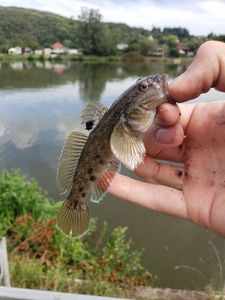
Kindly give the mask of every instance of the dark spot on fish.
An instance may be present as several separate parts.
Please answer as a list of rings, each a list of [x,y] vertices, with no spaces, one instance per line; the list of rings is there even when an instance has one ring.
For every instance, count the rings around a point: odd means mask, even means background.
[[[214,186],[215,185],[215,181],[214,180],[210,180],[210,186]]]
[[[94,121],[92,120],[87,122],[86,123],[86,130],[91,130],[92,129],[94,125]]]
[[[184,174],[187,178],[188,177],[190,176],[188,170],[189,172],[190,165],[191,164],[187,163],[185,165],[185,170]]]
[[[179,150],[183,150],[183,148],[184,144],[180,144],[178,147]]]
[[[100,159],[99,164],[104,164],[104,160],[102,159]]]
[[[180,177],[184,174],[183,173],[182,170],[178,170],[177,172],[177,176]]]
[[[90,178],[91,181],[95,181],[96,179],[97,178],[93,175],[91,175]]]
[[[131,95],[131,97],[135,97],[138,96],[139,93],[136,91],[137,92],[133,92]]]
[[[93,170],[93,168],[88,168],[87,172],[89,173],[87,174],[92,174]]]
[[[84,191],[82,194],[82,197],[85,197],[86,195],[86,193]]]
[[[190,166],[190,164],[188,163],[185,164],[185,169],[188,170],[189,170]]]
[[[81,192],[85,189],[82,187],[81,187],[79,188],[79,192]]]
[[[95,159],[99,159],[101,157],[99,156],[101,155],[97,154],[92,158]]]

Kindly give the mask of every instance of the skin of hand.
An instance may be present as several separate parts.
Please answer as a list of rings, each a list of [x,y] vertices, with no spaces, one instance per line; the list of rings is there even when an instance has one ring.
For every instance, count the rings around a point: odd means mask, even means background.
[[[158,113],[154,123],[143,137],[146,149],[146,157],[143,164],[138,167],[135,173],[141,177],[141,181],[118,174],[114,177],[108,191],[112,194],[120,198],[157,211],[186,219],[214,231],[225,239],[225,101],[196,104],[183,104],[174,105],[167,103],[161,105],[158,109]],[[194,59],[186,71],[175,80],[169,87],[170,97],[177,102],[183,102],[195,98],[201,94],[206,92],[212,87],[220,91],[225,91],[225,43],[213,41],[208,41],[200,46]],[[156,159],[165,160],[165,163],[159,163]]]

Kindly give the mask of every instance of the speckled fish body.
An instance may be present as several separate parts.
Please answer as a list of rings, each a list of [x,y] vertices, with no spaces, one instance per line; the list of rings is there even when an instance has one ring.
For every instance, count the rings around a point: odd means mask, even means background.
[[[72,132],[65,143],[59,161],[59,166],[57,176],[58,185],[61,191],[68,193],[68,197],[64,202],[59,212],[57,219],[57,226],[63,233],[77,237],[81,237],[88,229],[89,219],[89,213],[87,203],[88,199],[97,203],[102,200],[113,177],[120,168],[121,163],[129,169],[134,170],[143,160],[145,156],[145,148],[141,138],[143,133],[147,130],[154,120],[157,106],[162,103],[167,101],[168,94],[167,81],[166,75],[156,75],[141,78],[129,88],[113,103],[109,109],[101,104],[95,103],[89,103],[82,113],[82,123],[86,124],[86,129],[92,129],[89,135],[78,132]]]

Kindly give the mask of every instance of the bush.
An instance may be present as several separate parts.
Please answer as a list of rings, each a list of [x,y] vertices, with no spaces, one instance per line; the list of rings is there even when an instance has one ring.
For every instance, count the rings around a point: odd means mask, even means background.
[[[102,295],[125,295],[125,290],[121,291],[121,286],[131,288],[138,285],[146,286],[150,284],[153,278],[149,272],[142,267],[141,260],[141,252],[131,250],[132,241],[127,236],[127,228],[123,228],[119,227],[110,232],[106,223],[104,223],[101,230],[97,231],[97,223],[95,219],[91,219],[89,232],[86,234],[85,239],[77,239],[63,235],[60,231],[56,229],[55,220],[56,211],[61,203],[55,204],[39,186],[37,182],[33,179],[29,180],[17,170],[10,173],[5,170],[0,177],[0,207],[1,231],[5,233],[8,243],[10,267],[12,285],[17,287],[52,289],[62,291],[66,291],[97,294]],[[82,283],[77,284],[77,280]]]
[[[84,240],[64,236],[56,228],[54,219],[41,221],[35,221],[30,214],[17,218],[14,224],[7,232],[8,242],[8,246],[10,257],[21,255],[32,260],[37,259],[42,266],[52,270],[56,268],[61,268],[65,271],[67,275],[74,279],[78,278],[84,280],[96,281],[96,278],[101,281],[109,282],[115,285],[124,284],[128,286],[145,285],[149,285],[152,280],[152,275],[141,266],[141,254],[136,251],[131,251],[131,247],[132,241],[126,237],[127,228],[115,228],[109,236],[107,226],[108,225],[104,225],[99,239],[95,238],[96,220],[92,219],[90,230],[86,239]],[[106,233],[109,237],[103,242]]]
[[[35,57],[31,54],[27,56],[27,60],[30,61],[34,61],[35,59]]]
[[[144,56],[142,56],[139,52],[133,51],[131,52],[129,52],[125,54],[122,56],[122,60],[125,62],[132,62],[139,63],[143,63],[145,60]]]
[[[0,226],[0,235],[8,228],[10,227],[17,217],[30,213],[35,220],[42,220],[54,215],[56,211],[56,209],[46,192],[41,189],[37,182],[33,179],[28,180],[19,170],[15,170],[11,172],[5,171],[1,174],[0,179],[0,217],[1,221]]]

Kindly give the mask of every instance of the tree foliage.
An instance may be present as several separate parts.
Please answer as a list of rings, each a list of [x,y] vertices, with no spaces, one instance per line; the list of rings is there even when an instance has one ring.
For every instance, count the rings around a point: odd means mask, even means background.
[[[116,45],[113,42],[109,29],[107,25],[101,21],[102,17],[98,10],[92,9],[82,8],[81,14],[79,18],[80,21],[78,25],[78,36],[80,43],[82,49],[84,54],[92,54],[101,56],[104,55],[109,55],[113,53]]]
[[[165,27],[162,32],[163,35],[174,35],[178,37],[178,38],[182,40],[187,39],[190,37],[189,31],[185,28],[178,27],[172,28]]]
[[[144,39],[140,40],[139,46],[139,50],[142,55],[146,56],[150,55],[155,52],[155,51],[157,47],[157,43],[155,39],[153,40],[152,40],[148,38],[142,38]]]
[[[50,215],[50,211],[54,214],[53,204],[45,191],[43,191],[35,180],[28,180],[17,170],[11,172],[5,171],[1,174],[0,179],[0,234],[9,227],[15,221],[16,217],[30,213],[32,214],[35,220],[41,220]]]

